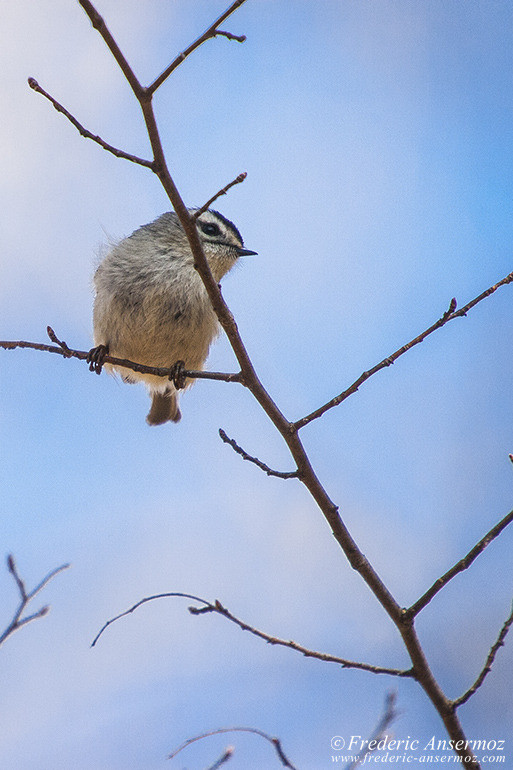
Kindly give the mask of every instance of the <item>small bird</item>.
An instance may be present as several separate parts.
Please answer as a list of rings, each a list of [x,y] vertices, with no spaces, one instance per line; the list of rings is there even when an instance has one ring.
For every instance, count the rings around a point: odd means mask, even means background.
[[[90,367],[100,372],[105,354],[154,367],[170,368],[175,365],[187,370],[202,370],[211,344],[221,329],[201,279],[194,266],[194,260],[186,235],[175,212],[167,212],[151,223],[144,225],[112,248],[98,266],[94,277],[95,295],[93,318],[94,347],[89,354]],[[213,277],[218,282],[234,265],[240,257],[257,253],[245,248],[239,231],[234,224],[218,212],[210,209],[196,217],[196,227]],[[169,421],[178,422],[181,417],[176,386],[171,379],[135,372],[128,368],[106,364],[106,369],[117,371],[126,383],[144,381],[153,401],[146,421],[151,425],[159,425]],[[185,379],[184,388],[190,387],[194,381]],[[189,213],[194,216],[196,210],[190,208]]]

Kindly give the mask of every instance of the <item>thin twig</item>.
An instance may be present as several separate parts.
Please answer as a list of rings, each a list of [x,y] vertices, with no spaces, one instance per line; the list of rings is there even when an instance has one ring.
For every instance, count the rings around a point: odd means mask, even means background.
[[[381,667],[345,659],[335,656],[311,650],[290,640],[285,640],[271,636],[245,623],[233,615],[217,600],[213,604],[202,598],[181,592],[168,592],[143,598],[130,608],[106,622],[94,639],[91,646],[95,646],[101,636],[108,627],[118,620],[132,613],[146,603],[157,599],[178,597],[190,599],[204,606],[201,607],[189,607],[189,612],[194,615],[198,615],[210,613],[216,613],[221,615],[243,629],[271,644],[286,647],[294,650],[305,656],[328,662],[333,662],[343,667],[368,671],[377,674],[386,674],[401,677],[413,678],[413,673],[411,669],[405,670]]]
[[[51,340],[56,343],[57,347],[45,344],[23,341],[0,341],[0,348],[7,350],[22,348],[58,354],[66,358],[75,358],[79,360],[87,361],[89,351],[71,349],[63,342],[59,340],[51,327],[47,327],[47,332]],[[140,373],[144,373],[166,378],[172,377],[174,370],[172,365],[168,368],[153,367],[108,355],[104,356],[103,362],[116,366],[127,368]],[[190,379],[204,379],[240,383],[242,379],[240,373],[230,373],[184,370],[183,376]]]
[[[295,770],[295,768],[288,759],[284,753],[278,738],[269,736],[268,734],[256,728],[246,727],[231,727],[229,728],[220,728],[194,737],[186,741],[170,754],[167,758],[172,759],[178,755],[181,751],[193,743],[215,735],[238,732],[254,734],[264,739],[273,746],[283,766],[289,768],[289,770]]]
[[[219,434],[222,440],[233,448],[236,453],[243,457],[243,459],[248,461],[254,464],[262,470],[269,476],[272,476],[284,479],[297,478],[299,477],[299,471],[283,472],[274,470],[257,458],[250,455],[241,447],[237,444],[236,440],[229,438],[223,429],[219,429]]]
[[[7,563],[8,571],[10,572],[14,579],[18,588],[22,602],[27,602],[27,595],[25,586],[24,582],[18,574],[14,558],[10,553],[7,558]]]
[[[99,639],[107,628],[118,620],[134,612],[141,606],[148,602],[158,599],[163,598],[177,597],[190,599],[197,602],[209,604],[199,597],[181,592],[164,593],[145,597],[130,608],[109,620],[104,624],[91,643],[91,647],[94,647],[97,643]]]
[[[218,770],[221,766],[229,761],[233,757],[234,751],[234,747],[228,746],[225,750],[223,754],[214,764],[210,766],[207,770]]]
[[[458,574],[469,568],[473,562],[483,551],[513,520],[513,509],[481,539],[467,554],[442,576],[408,609],[404,611],[404,616],[408,618],[413,618],[424,608],[443,587]]]
[[[138,79],[109,30],[103,18],[90,1],[91,0],[77,0],[89,18],[94,29],[96,29],[106,44],[125,77],[138,101],[144,98],[146,91]]]
[[[27,593],[26,587],[17,570],[13,555],[7,556],[7,567],[15,582],[20,595],[20,603],[11,621],[6,628],[0,635],[0,645],[12,634],[21,627],[34,620],[45,616],[49,610],[49,606],[44,606],[33,614],[22,617],[24,611],[30,602],[48,583],[53,577],[70,566],[69,564],[65,564],[53,570],[31,591]]]
[[[236,185],[241,183],[245,180],[247,176],[247,172],[242,172],[231,182],[224,187],[207,201],[200,209],[196,210],[193,214],[193,219],[197,219],[199,216],[210,208],[211,204],[215,202],[221,196],[226,194],[229,189]]]
[[[152,94],[158,89],[177,67],[183,63],[187,57],[206,41],[218,35],[224,36],[230,40],[234,40],[243,43],[246,39],[245,35],[237,36],[225,31],[218,30],[217,27],[222,23],[246,1],[244,0],[237,0],[230,5],[228,9],[211,24],[205,32],[201,35],[174,59],[170,64],[155,80],[147,89],[148,94]]]
[[[363,763],[368,754],[376,751],[378,743],[386,737],[385,732],[390,725],[397,719],[398,713],[396,709],[397,692],[389,692],[385,699],[385,706],[384,711],[371,737],[367,740],[364,748],[361,752],[346,768],[346,770],[354,770]]]
[[[343,668],[363,670],[377,674],[386,674],[401,677],[413,678],[414,674],[411,669],[406,670],[389,668],[345,659],[332,655],[311,650],[291,640],[285,640],[265,633],[247,624],[232,614],[217,600],[212,604],[203,600],[202,601],[206,606],[200,608],[188,607],[191,614],[202,614],[213,612],[221,615],[235,624],[240,628],[262,639],[272,645],[276,645],[292,649],[307,657],[338,664]]]
[[[59,339],[51,326],[47,326],[47,333],[51,341],[58,345],[62,349],[64,357],[68,358],[72,357],[70,348],[65,341]]]
[[[513,603],[512,605],[511,612],[502,627],[495,643],[491,648],[484,666],[473,685],[460,697],[453,701],[454,709],[458,708],[469,700],[482,685],[485,679],[491,670],[497,653],[500,647],[504,646],[504,641],[513,623]]]
[[[418,344],[435,331],[456,318],[465,316],[469,310],[503,286],[513,282],[513,272],[487,289],[459,310],[456,310],[456,298],[452,299],[448,309],[441,318],[423,332],[376,365],[367,371],[363,372],[357,380],[341,393],[308,415],[295,422],[294,427],[298,430],[322,416],[325,412],[338,405],[358,390],[361,385],[380,370],[393,364],[399,357]]]
[[[45,97],[52,104],[55,109],[66,117],[78,131],[82,137],[92,140],[104,149],[115,156],[148,168],[152,169],[153,165],[152,161],[144,159],[117,148],[103,140],[100,136],[94,134],[88,130],[65,108],[58,101],[42,88],[39,84],[33,77],[28,77],[28,83],[30,88]]]
[[[246,41],[246,35],[236,35],[227,31],[220,30],[216,30],[213,36],[224,36],[229,40],[236,41],[242,43]]]

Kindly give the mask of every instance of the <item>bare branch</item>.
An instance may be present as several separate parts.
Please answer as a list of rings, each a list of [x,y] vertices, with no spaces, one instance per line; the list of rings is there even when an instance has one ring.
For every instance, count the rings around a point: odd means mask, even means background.
[[[189,607],[189,612],[194,615],[198,615],[210,613],[216,613],[221,615],[237,625],[243,630],[247,631],[270,644],[286,647],[301,653],[305,656],[328,662],[333,662],[343,667],[368,671],[377,674],[385,674],[410,678],[414,677],[413,671],[381,667],[359,662],[352,661],[324,653],[316,652],[294,642],[271,636],[245,623],[233,615],[217,600],[213,604],[202,598],[181,592],[170,592],[145,597],[130,608],[106,622],[94,639],[91,646],[95,646],[101,635],[112,623],[132,613],[145,603],[162,598],[173,598],[177,597],[190,599],[204,606],[201,607]]]
[[[441,577],[408,609],[404,611],[404,616],[408,618],[415,617],[433,598],[444,586],[458,574],[469,568],[473,562],[483,551],[513,520],[513,511],[511,511],[482,538],[466,555]]]
[[[21,598],[22,602],[27,600],[27,595],[25,586],[23,581],[19,575],[17,571],[16,565],[13,557],[10,553],[7,558],[7,562],[8,570],[11,574],[16,582]]]
[[[218,192],[211,198],[199,209],[195,211],[193,215],[193,219],[197,219],[200,215],[210,208],[211,204],[215,202],[219,197],[226,194],[229,189],[234,186],[241,183],[245,180],[247,176],[247,172],[241,172],[233,181],[228,184]]]
[[[102,37],[133,91],[139,102],[145,95],[145,90],[135,75],[133,70],[124,56],[109,30],[103,18],[89,0],[78,0],[83,9],[88,16],[93,26]]]
[[[0,635],[0,645],[11,635],[17,630],[28,623],[34,620],[42,617],[48,613],[49,607],[45,606],[36,612],[28,616],[22,617],[24,611],[30,602],[48,583],[53,577],[70,566],[69,564],[65,564],[53,570],[31,591],[27,593],[25,585],[18,572],[13,555],[7,556],[7,566],[17,586],[20,596],[20,603],[11,621],[4,631]]]
[[[167,194],[185,232],[194,258],[194,265],[202,280],[214,311],[227,336],[240,367],[240,374],[233,376],[247,387],[282,436],[290,451],[298,471],[298,475],[322,513],[350,564],[360,575],[398,629],[412,662],[412,670],[401,672],[383,669],[379,671],[415,678],[431,701],[442,719],[458,755],[466,762],[479,766],[468,744],[452,703],[444,694],[432,672],[414,628],[413,616],[408,617],[355,542],[340,516],[338,508],[317,476],[299,437],[299,429],[345,399],[367,379],[380,369],[390,365],[402,354],[453,318],[465,314],[469,309],[503,285],[513,280],[513,273],[456,312],[456,302],[452,301],[448,310],[433,326],[359,378],[350,388],[308,416],[294,423],[288,421],[258,377],[238,330],[236,322],[221,293],[220,289],[211,272],[199,238],[194,218],[189,212],[171,176],[166,160],[152,103],[152,95],[178,65],[202,43],[219,32],[218,27],[224,19],[245,1],[239,0],[231,4],[227,11],[199,38],[179,55],[147,89],[142,87],[90,0],[78,0],[103,38],[131,86],[142,110],[153,154],[152,168]],[[220,611],[218,607],[208,606],[196,612]],[[66,353],[62,348],[54,348],[51,352]],[[282,640],[274,640],[277,644],[292,645]],[[253,628],[253,632],[265,639],[265,635]],[[233,617],[242,629],[246,626]]]
[[[68,358],[72,356],[71,351],[66,343],[58,338],[52,327],[47,326],[47,333],[51,341],[55,343],[60,347],[63,352],[64,357]]]
[[[205,32],[201,35],[174,59],[171,63],[155,80],[147,89],[149,94],[153,94],[164,82],[178,66],[184,62],[187,57],[206,41],[218,35],[243,43],[246,39],[245,35],[239,36],[233,35],[230,33],[216,29],[222,23],[246,1],[244,0],[235,0],[224,13],[216,19]]]
[[[228,746],[222,756],[211,766],[206,770],[216,770],[231,759],[234,753],[234,747]]]
[[[70,568],[71,564],[67,563],[56,568],[46,575],[40,583],[27,595],[27,599],[30,601],[59,573],[65,570]]]
[[[247,624],[233,615],[217,600],[212,604],[203,600],[204,608],[199,608],[189,607],[190,614],[202,614],[213,612],[221,615],[229,620],[244,630],[262,639],[272,645],[276,645],[286,647],[294,650],[305,656],[328,662],[333,662],[345,668],[364,670],[376,674],[386,674],[401,677],[414,677],[412,669],[405,670],[382,667],[370,664],[353,661],[345,659],[332,655],[311,650],[291,640],[284,640],[265,633]]]
[[[344,391],[308,415],[295,422],[294,427],[298,430],[322,416],[325,412],[338,405],[358,390],[361,385],[372,376],[382,369],[391,365],[401,356],[413,347],[419,344],[427,337],[453,319],[466,315],[470,309],[502,287],[513,281],[513,272],[487,289],[457,312],[455,297],[451,300],[448,310],[430,327],[369,370],[362,373],[358,379]]]
[[[250,455],[237,444],[235,440],[228,437],[223,429],[219,429],[219,434],[222,440],[233,448],[235,452],[243,457],[243,459],[253,463],[262,470],[269,476],[272,476],[284,479],[295,478],[299,477],[299,471],[285,472],[275,471],[257,458]]]
[[[366,756],[372,752],[376,751],[378,743],[386,737],[385,733],[390,724],[397,719],[398,713],[396,709],[397,692],[389,692],[385,699],[385,706],[384,711],[372,735],[366,742],[365,748],[346,768],[346,770],[354,770],[364,762]]]
[[[45,344],[23,341],[0,341],[0,348],[7,350],[22,348],[58,354],[66,358],[74,358],[88,362],[89,351],[82,351],[69,348],[65,342],[60,341],[51,327],[47,327],[47,332],[51,340],[56,343],[57,347]],[[152,367],[125,359],[121,359],[110,355],[105,355],[102,362],[122,367],[141,373],[146,373],[162,377],[169,378],[173,376],[174,372],[173,366],[166,368]],[[184,370],[183,376],[192,379],[204,379],[240,383],[242,378],[240,373],[230,373]]]
[[[485,665],[474,683],[462,696],[453,701],[454,709],[458,708],[469,700],[482,685],[485,679],[491,670],[497,653],[500,647],[504,646],[504,642],[507,635],[513,622],[513,603],[512,605],[511,612],[501,628],[498,638],[490,650]]]
[[[106,629],[112,624],[118,620],[132,613],[146,603],[157,599],[164,598],[177,597],[190,599],[197,602],[207,604],[209,604],[199,597],[179,592],[169,592],[146,597],[138,602],[129,609],[112,618],[105,623],[91,643],[91,647],[94,647]]]
[[[197,736],[186,741],[182,744],[166,758],[173,759],[184,749],[195,742],[215,735],[238,732],[254,734],[264,739],[273,746],[283,766],[289,768],[289,770],[295,770],[295,768],[290,762],[284,753],[278,738],[269,736],[268,734],[256,728],[244,727],[232,727],[228,728],[220,728]]]
[[[223,36],[230,40],[236,41],[242,43],[246,41],[246,35],[236,35],[227,31],[216,30],[213,36]]]
[[[33,77],[29,77],[27,82],[32,89],[46,98],[58,112],[62,113],[73,125],[78,131],[82,137],[92,140],[104,149],[115,156],[132,162],[151,169],[153,168],[153,162],[134,155],[117,148],[103,140],[100,136],[94,134],[88,130],[66,109],[53,97],[41,87]]]

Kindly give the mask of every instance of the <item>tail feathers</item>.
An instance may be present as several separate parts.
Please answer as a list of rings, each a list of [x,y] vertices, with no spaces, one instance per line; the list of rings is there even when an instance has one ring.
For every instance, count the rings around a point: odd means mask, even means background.
[[[177,423],[181,418],[181,413],[178,404],[178,394],[174,391],[167,391],[163,393],[152,393],[152,403],[150,411],[146,419],[148,424],[153,425],[160,425],[170,421]]]

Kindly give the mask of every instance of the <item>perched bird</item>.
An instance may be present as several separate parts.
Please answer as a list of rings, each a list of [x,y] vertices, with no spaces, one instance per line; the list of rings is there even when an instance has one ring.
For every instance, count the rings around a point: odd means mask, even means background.
[[[194,266],[194,260],[187,238],[176,214],[168,211],[150,224],[143,226],[113,247],[99,264],[94,277],[95,295],[93,321],[95,347],[89,353],[90,366],[100,371],[105,354],[150,366],[168,368],[181,361],[185,370],[202,370],[212,342],[219,333],[220,327],[201,279]],[[218,282],[234,265],[239,257],[257,253],[244,248],[243,240],[237,227],[217,211],[207,210],[196,218],[196,227],[213,277]],[[158,425],[169,421],[178,422],[181,418],[176,387],[172,381],[163,377],[135,372],[128,368],[106,364],[106,368],[117,371],[125,382],[145,382],[153,401],[146,421],[151,425]],[[184,387],[192,386],[193,380],[185,380]]]

